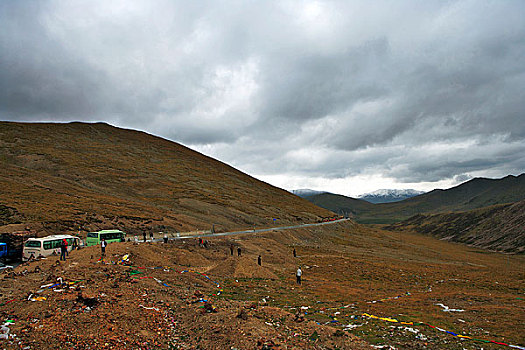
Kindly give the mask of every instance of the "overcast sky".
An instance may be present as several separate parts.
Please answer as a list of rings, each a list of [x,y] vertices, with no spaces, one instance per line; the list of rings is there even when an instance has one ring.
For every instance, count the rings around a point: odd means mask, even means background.
[[[0,1],[0,120],[22,121],[104,121],[117,126],[145,131],[183,144],[229,164],[257,178],[286,189],[310,188],[354,196],[381,188],[411,188],[425,190],[450,187],[477,176],[498,177],[525,172],[525,2],[521,0],[421,1],[127,1],[5,1]]]

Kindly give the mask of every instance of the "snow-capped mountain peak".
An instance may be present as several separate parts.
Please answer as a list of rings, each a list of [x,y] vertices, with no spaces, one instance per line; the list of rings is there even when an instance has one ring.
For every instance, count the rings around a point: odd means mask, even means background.
[[[372,203],[383,203],[396,202],[425,193],[424,191],[420,191],[411,189],[381,189],[369,193],[361,194],[358,198],[365,200]]]

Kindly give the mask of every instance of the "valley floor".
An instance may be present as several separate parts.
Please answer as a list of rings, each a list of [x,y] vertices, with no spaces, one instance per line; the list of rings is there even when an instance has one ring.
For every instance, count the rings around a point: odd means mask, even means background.
[[[116,243],[108,245],[106,258],[100,260],[100,247],[91,247],[72,252],[65,263],[54,257],[21,265],[13,272],[3,272],[0,276],[0,321],[8,321],[9,340],[0,339],[0,348],[17,349],[369,349],[505,349],[510,345],[525,346],[525,257],[492,253],[409,233],[395,233],[345,222],[327,226],[208,239],[208,248],[198,246],[196,239],[164,243]],[[303,271],[303,284],[296,285],[295,271],[299,265]],[[237,247],[241,248],[242,256],[237,256]],[[263,266],[256,263],[260,254]],[[481,341],[501,342],[508,345],[489,343]],[[293,247],[297,252],[297,258],[292,255]],[[231,244],[235,255],[230,255]]]

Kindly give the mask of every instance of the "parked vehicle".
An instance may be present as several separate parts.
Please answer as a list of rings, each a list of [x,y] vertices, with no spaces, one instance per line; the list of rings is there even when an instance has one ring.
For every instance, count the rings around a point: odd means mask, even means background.
[[[0,259],[5,261],[6,260],[10,260],[15,261],[21,259],[23,251],[23,246],[24,242],[28,239],[36,236],[35,232],[31,231],[16,231],[18,232],[0,233]]]
[[[62,244],[62,240],[65,239],[68,243],[68,251],[72,251],[74,246],[78,247],[82,244],[79,237],[68,235],[52,235],[47,237],[39,238],[31,238],[26,241],[23,249],[22,260],[26,261],[32,258],[37,258],[49,256],[54,254],[56,255],[60,255],[60,248]]]
[[[0,271],[7,269],[12,269],[13,267],[14,266],[3,264],[5,263],[0,262]]]
[[[99,244],[103,237],[107,243],[118,242],[123,242],[125,239],[125,233],[119,230],[103,230],[95,232],[88,232],[86,239],[86,246],[90,246]]]
[[[5,243],[0,242],[0,259],[5,260],[7,257],[7,244]]]

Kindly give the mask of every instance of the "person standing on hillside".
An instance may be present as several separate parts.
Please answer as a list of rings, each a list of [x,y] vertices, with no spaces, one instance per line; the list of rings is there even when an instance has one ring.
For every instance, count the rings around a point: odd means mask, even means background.
[[[60,250],[61,251],[60,260],[62,260],[66,261],[67,243],[67,242],[64,238],[61,243]]]
[[[299,266],[296,272],[297,284],[301,285],[301,281],[302,271],[300,266]]]
[[[150,232],[150,239],[152,243],[153,241],[154,236],[153,232]]]
[[[296,256],[296,250],[294,246],[293,251],[293,255],[295,259]]]
[[[103,238],[101,242],[101,253],[104,258],[105,255],[105,251],[107,243],[104,238]]]
[[[238,247],[237,250],[238,256],[241,256],[241,247]]]
[[[261,266],[262,264],[262,258],[260,254],[258,257],[258,265]]]
[[[147,232],[143,231],[143,241],[146,242],[146,233]]]
[[[164,237],[162,238],[164,238],[164,242],[165,244],[168,243],[168,237],[167,233],[164,233]]]
[[[230,253],[232,257],[234,253],[234,247],[232,243],[230,246]]]
[[[65,239],[63,239],[66,249],[65,250],[66,256],[69,256],[68,245],[68,241]]]

